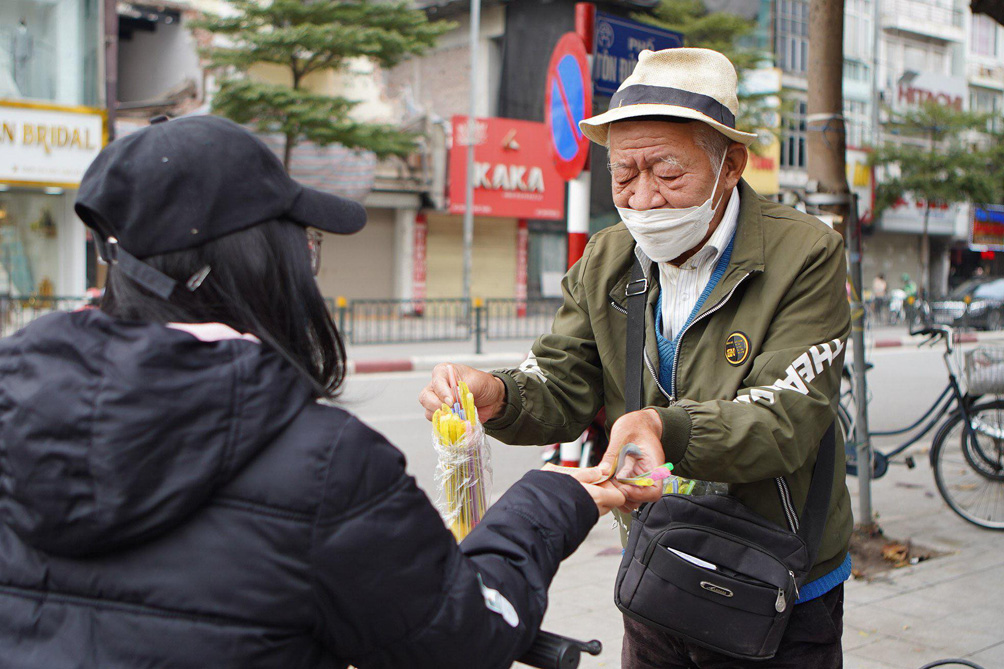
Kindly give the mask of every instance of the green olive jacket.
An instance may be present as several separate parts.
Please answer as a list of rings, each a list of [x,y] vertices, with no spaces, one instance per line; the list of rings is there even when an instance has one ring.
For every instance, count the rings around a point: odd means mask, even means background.
[[[622,223],[592,236],[582,258],[568,271],[562,283],[564,299],[549,333],[537,339],[526,362],[517,369],[495,371],[508,388],[504,411],[485,425],[491,435],[508,444],[542,444],[574,440],[605,405],[608,429],[625,411],[626,284],[637,254],[648,277],[643,403],[657,410],[663,421],[663,451],[679,476],[728,483],[730,492],[763,517],[789,528],[804,504],[820,440],[834,418],[845,348],[850,326],[844,248],[841,236],[812,216],[759,197],[745,182],[741,182],[739,215],[731,259],[724,275],[678,340],[671,389],[659,386],[659,356],[655,333],[655,305],[660,293],[657,267],[639,251]],[[809,581],[835,570],[845,558],[853,522],[845,475],[842,438],[838,429],[836,463],[827,528]]]

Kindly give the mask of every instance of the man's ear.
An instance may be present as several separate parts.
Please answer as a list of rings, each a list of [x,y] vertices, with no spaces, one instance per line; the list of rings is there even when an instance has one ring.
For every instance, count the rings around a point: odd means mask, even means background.
[[[723,172],[723,180],[727,189],[730,190],[736,186],[741,178],[748,161],[748,150],[746,146],[738,142],[733,142],[727,150]]]

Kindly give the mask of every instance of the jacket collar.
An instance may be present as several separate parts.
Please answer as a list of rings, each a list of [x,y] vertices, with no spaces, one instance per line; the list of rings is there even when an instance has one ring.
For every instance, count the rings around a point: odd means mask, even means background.
[[[741,269],[747,272],[763,272],[765,267],[764,232],[760,197],[744,180],[740,180],[739,186],[740,202],[740,208],[732,257],[730,263],[730,274],[732,269]]]

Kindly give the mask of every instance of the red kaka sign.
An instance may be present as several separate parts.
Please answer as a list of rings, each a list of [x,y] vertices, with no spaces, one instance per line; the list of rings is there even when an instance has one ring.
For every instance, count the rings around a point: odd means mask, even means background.
[[[485,216],[559,220],[564,218],[564,183],[551,160],[548,131],[543,123],[498,118],[476,119],[474,136],[469,138],[467,116],[454,116],[452,120],[453,140],[450,152],[449,183],[449,211],[453,214],[464,214],[466,204],[467,148],[470,142],[474,142],[474,215]]]

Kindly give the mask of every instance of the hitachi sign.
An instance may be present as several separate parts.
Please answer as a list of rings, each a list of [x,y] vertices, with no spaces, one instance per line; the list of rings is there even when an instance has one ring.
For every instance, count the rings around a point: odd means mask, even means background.
[[[517,191],[543,193],[545,189],[543,173],[541,167],[531,167],[516,165],[496,164],[475,162],[475,187],[490,190]]]

